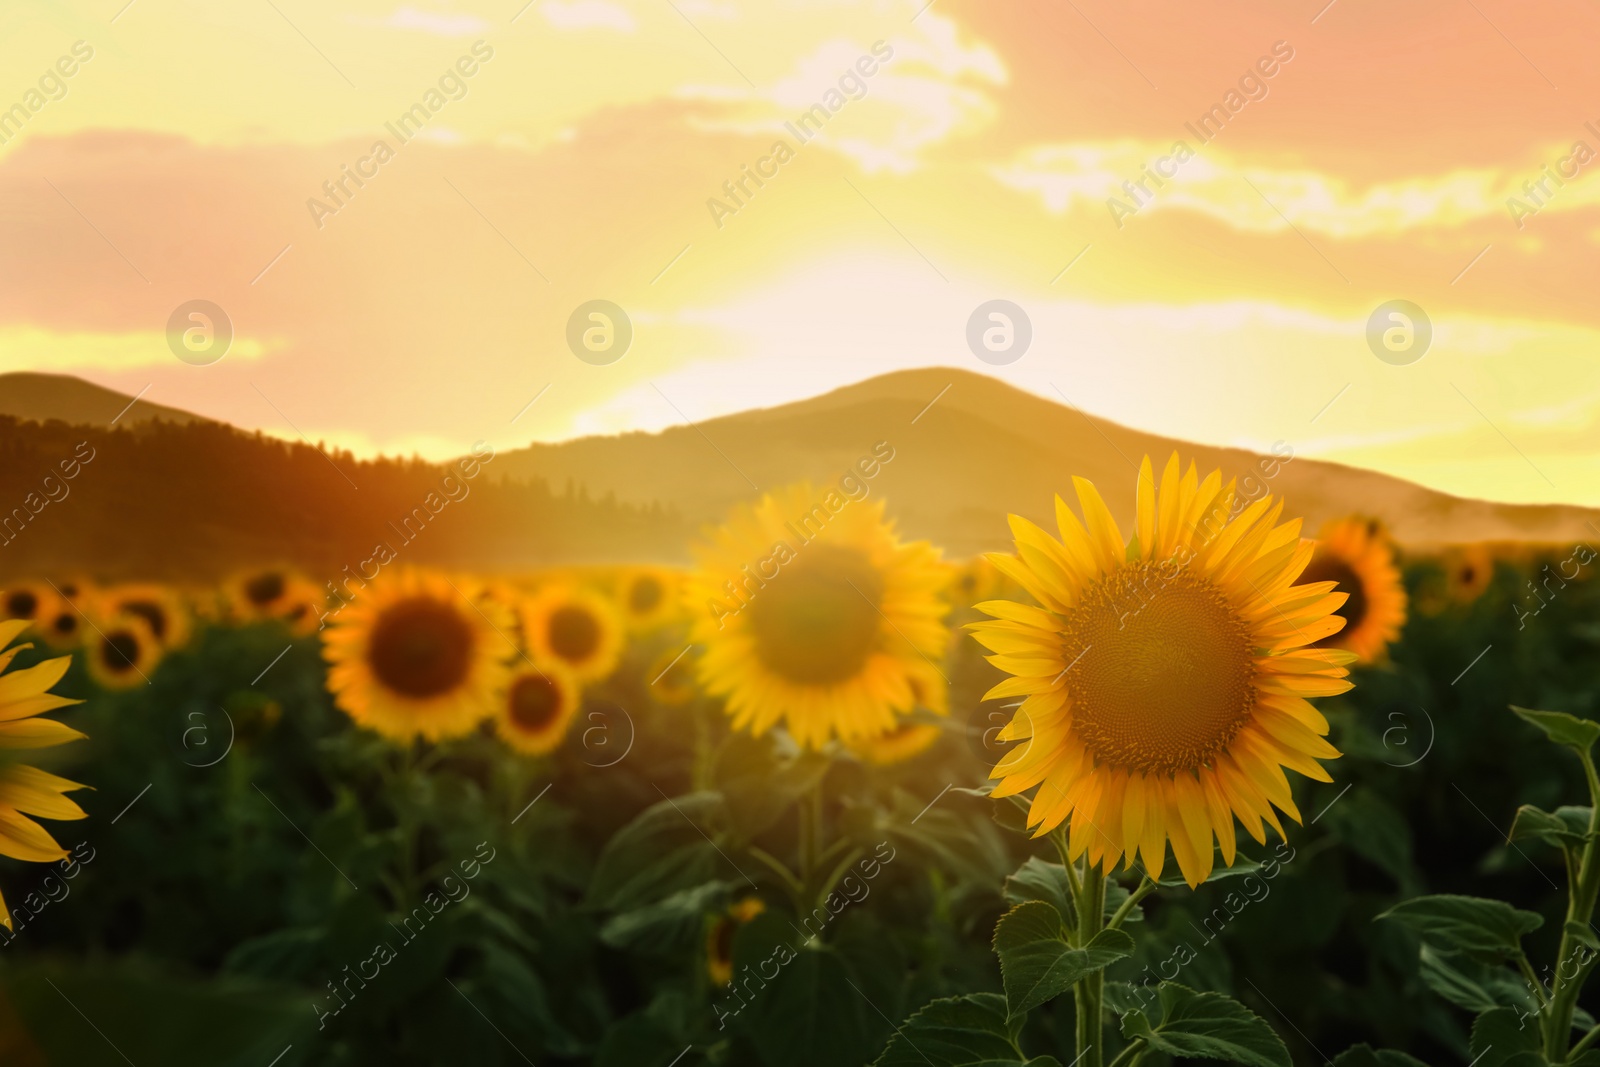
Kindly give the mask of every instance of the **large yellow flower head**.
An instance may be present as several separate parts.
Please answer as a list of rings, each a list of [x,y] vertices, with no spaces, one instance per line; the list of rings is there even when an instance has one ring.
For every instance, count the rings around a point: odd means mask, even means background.
[[[567,668],[578,682],[603,681],[615,671],[624,649],[624,633],[614,605],[606,598],[592,589],[556,582],[541,589],[523,605],[522,626],[529,650],[536,662],[552,661]]]
[[[26,619],[0,623],[0,692],[0,749],[29,749],[51,747],[82,738],[83,734],[59,722],[39,716],[79,701],[49,693],[70,666],[70,657],[53,658],[19,671],[8,670],[15,656],[28,644],[7,648],[28,625]],[[65,820],[83,819],[86,813],[64,794],[84,786],[29,766],[8,763],[0,767],[0,855],[29,862],[51,862],[63,859],[69,854],[32,817]],[[9,910],[0,896],[0,923],[12,927]]]
[[[471,600],[472,590],[460,592],[445,577],[414,571],[385,575],[361,590],[324,631],[324,657],[329,661],[328,686],[338,705],[358,723],[397,740],[408,741],[417,735],[432,740],[464,735],[499,708],[509,679],[507,660],[516,650],[504,633],[511,621],[493,602]]]
[[[565,667],[552,660],[538,665],[524,665],[513,675],[495,719],[497,735],[513,749],[527,755],[545,755],[558,748],[566,736],[581,704],[581,687]]]
[[[949,607],[939,594],[948,579],[947,569],[928,542],[902,543],[884,516],[883,501],[849,500],[837,492],[800,484],[740,507],[696,549],[699,566],[686,585],[685,604],[692,620],[691,640],[704,649],[696,668],[706,692],[723,697],[734,727],[760,735],[782,722],[800,745],[818,750],[836,736],[848,742],[887,733],[917,704],[943,711],[945,682],[935,664],[943,657],[950,636],[941,621]],[[926,692],[929,674],[935,678],[938,692]]]
[[[1283,504],[1266,497],[1245,505],[1214,471],[1202,481],[1173,454],[1157,487],[1148,457],[1139,468],[1135,537],[1127,542],[1092,483],[1075,477],[1082,522],[1058,496],[1056,510],[1061,541],[1016,515],[1010,518],[1018,555],[990,558],[1039,602],[1037,607],[997,600],[977,606],[996,620],[971,624],[994,664],[1009,675],[985,699],[1025,698],[1000,738],[1021,741],[993,770],[998,798],[1038,786],[1027,820],[1043,835],[1070,817],[1069,854],[1108,866],[1140,856],[1151,877],[1161,876],[1168,840],[1187,883],[1197,886],[1213,869],[1213,838],[1230,866],[1236,857],[1234,818],[1259,842],[1265,842],[1263,820],[1283,835],[1274,807],[1299,820],[1282,767],[1325,782],[1331,780],[1316,761],[1340,755],[1324,738],[1329,724],[1306,698],[1346,692],[1349,652],[1311,647],[1344,624],[1335,612],[1346,600],[1331,582],[1295,585],[1314,549],[1299,537],[1299,520],[1278,524]]]
[[[1398,639],[1407,615],[1408,599],[1388,535],[1376,520],[1354,517],[1327,523],[1318,535],[1315,553],[1302,578],[1307,582],[1334,581],[1350,599],[1337,611],[1345,620],[1345,628],[1321,642],[1328,647],[1346,649],[1356,654],[1360,663],[1372,663],[1383,658],[1389,645]]]

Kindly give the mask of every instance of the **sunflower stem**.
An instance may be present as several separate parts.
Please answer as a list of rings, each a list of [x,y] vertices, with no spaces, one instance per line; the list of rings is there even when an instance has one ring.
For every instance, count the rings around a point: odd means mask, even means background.
[[[1083,1067],[1103,1067],[1103,971],[1097,971],[1075,983],[1074,994],[1076,1017],[1076,1063]],[[1086,946],[1104,927],[1105,878],[1099,864],[1093,863],[1085,854],[1081,876],[1081,891],[1074,897],[1078,920],[1078,946]]]
[[[1143,1038],[1136,1038],[1119,1053],[1111,1062],[1110,1067],[1125,1067],[1129,1064],[1136,1062],[1145,1050],[1146,1044]]]
[[[1137,904],[1143,899],[1158,888],[1158,883],[1146,876],[1142,883],[1135,889],[1112,916],[1107,925],[1107,929],[1119,929]]]
[[[1582,763],[1591,798],[1591,815],[1576,878],[1569,886],[1569,904],[1544,1019],[1544,1054],[1549,1062],[1559,1064],[1567,1061],[1573,1018],[1579,993],[1589,974],[1600,959],[1600,954],[1586,947],[1573,933],[1574,928],[1581,930],[1590,926],[1600,888],[1600,856],[1597,852],[1597,837],[1600,833],[1600,781],[1590,752],[1579,750],[1578,755]],[[1580,961],[1569,976],[1567,969],[1572,960]]]

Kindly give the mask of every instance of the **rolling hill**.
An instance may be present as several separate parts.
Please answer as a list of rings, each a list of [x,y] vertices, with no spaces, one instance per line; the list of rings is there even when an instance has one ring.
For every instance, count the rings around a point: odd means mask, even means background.
[[[1198,446],[1129,429],[976,374],[932,368],[886,375],[815,398],[649,433],[587,438],[500,453],[484,469],[471,498],[406,554],[420,563],[466,569],[522,570],[559,564],[631,561],[686,562],[694,532],[761,491],[806,478],[826,489],[875,457],[876,475],[863,483],[911,537],[928,537],[955,558],[1009,546],[1008,511],[1051,525],[1054,493],[1068,491],[1074,474],[1094,480],[1119,519],[1132,515],[1136,464],[1147,453],[1159,464],[1172,452],[1288,500],[1286,514],[1305,516],[1309,535],[1326,519],[1357,512],[1384,518],[1401,541],[1416,548],[1477,541],[1573,542],[1600,538],[1600,513],[1578,507],[1510,505],[1452,497],[1390,476],[1293,455],[1294,442],[1281,443],[1276,463],[1244,450]],[[89,571],[104,577],[214,577],[256,562],[289,562],[330,575],[367,555],[448,471],[445,465],[317,452],[141,401],[63,375],[0,375],[0,517],[38,488],[41,475],[86,436],[101,456],[74,485],[71,500],[47,508],[20,538],[0,544],[0,580],[37,572]]]

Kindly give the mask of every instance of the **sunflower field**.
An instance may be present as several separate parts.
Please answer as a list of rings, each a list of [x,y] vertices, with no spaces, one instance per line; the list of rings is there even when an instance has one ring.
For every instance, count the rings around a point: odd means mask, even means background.
[[[1600,785],[1592,748],[1600,736],[1600,596],[1591,546],[1482,544],[1423,552],[1396,546],[1380,521],[1356,514],[1320,529],[1175,457],[1140,466],[1135,514],[1115,516],[1082,478],[1056,500],[1053,530],[1012,517],[1014,551],[961,561],[899,535],[879,499],[839,502],[805,483],[750,500],[695,542],[693,567],[571,567],[536,573],[453,573],[385,561],[370,578],[261,566],[205,586],[111,581],[93,573],[35,575],[0,592],[0,893],[0,1062],[10,1064],[423,1065],[1126,1067],[1206,1060],[1254,1065],[1600,1064],[1600,1004],[1584,982],[1600,958]]]

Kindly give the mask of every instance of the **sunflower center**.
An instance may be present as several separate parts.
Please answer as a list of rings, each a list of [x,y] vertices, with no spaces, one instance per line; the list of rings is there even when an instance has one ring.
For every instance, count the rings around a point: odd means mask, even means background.
[[[19,590],[11,593],[6,597],[6,613],[13,619],[29,619],[33,618],[38,609],[39,604],[37,595],[31,591],[25,590]]]
[[[539,675],[530,675],[519,679],[513,684],[509,697],[509,705],[511,718],[518,728],[529,733],[542,733],[556,718],[561,706],[560,692],[556,685],[547,678]]]
[[[1235,613],[1215,584],[1184,569],[1173,573],[1169,565],[1146,561],[1125,566],[1090,588],[1068,616],[1063,637],[1070,675],[1066,683],[1072,698],[1073,727],[1098,761],[1129,770],[1170,774],[1203,766],[1230,742],[1251,716],[1255,701],[1253,651],[1248,627]]]
[[[748,611],[757,654],[764,666],[789,681],[803,685],[830,685],[853,677],[868,660],[878,635],[884,584],[882,576],[863,552],[838,546],[814,545],[802,549],[799,555],[752,597]]]
[[[367,654],[368,663],[379,683],[404,696],[421,699],[447,693],[465,681],[470,669],[475,635],[469,622],[450,605],[428,597],[413,597],[399,601],[384,609],[372,627]]]
[[[655,609],[662,600],[663,590],[661,583],[655,577],[644,576],[637,579],[632,585],[629,592],[629,605],[632,612],[639,614],[647,614]]]
[[[1322,645],[1337,641],[1340,637],[1353,631],[1360,626],[1367,612],[1367,601],[1364,584],[1358,574],[1341,559],[1319,555],[1313,559],[1296,583],[1301,585],[1321,582],[1334,581],[1338,583],[1337,591],[1347,593],[1349,600],[1334,613],[1346,619],[1346,625],[1340,632],[1318,643]]]
[[[113,673],[124,673],[134,668],[140,653],[140,644],[138,639],[133,633],[123,630],[113,630],[106,634],[103,641],[102,660],[105,668]]]
[[[589,611],[577,606],[565,606],[555,610],[551,615],[548,626],[550,647],[555,654],[563,659],[574,662],[581,662],[589,658],[598,648],[601,636],[600,624]]]
[[[51,622],[50,626],[52,631],[62,637],[69,637],[78,632],[78,617],[73,613],[69,611],[56,615]]]
[[[123,610],[144,620],[149,626],[154,636],[159,640],[166,636],[167,624],[167,615],[160,605],[147,601],[140,600],[127,602],[122,605]]]
[[[274,602],[283,596],[286,587],[283,575],[276,573],[265,573],[249,579],[244,586],[244,591],[247,598],[254,606],[264,606]]]

